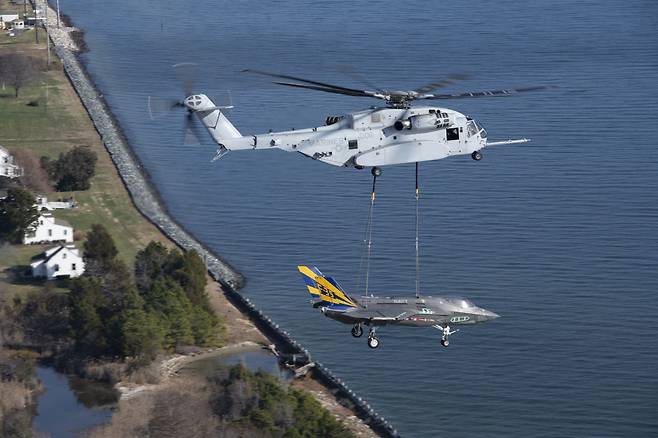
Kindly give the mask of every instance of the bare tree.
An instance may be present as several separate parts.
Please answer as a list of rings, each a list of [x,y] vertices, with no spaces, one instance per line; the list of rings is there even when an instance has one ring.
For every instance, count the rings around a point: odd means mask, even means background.
[[[15,89],[15,97],[18,98],[20,89],[25,86],[33,82],[37,79],[39,70],[38,66],[39,62],[36,58],[18,53],[8,53],[0,56],[0,81],[8,84]]]
[[[16,161],[23,169],[23,174],[20,178],[20,180],[24,185],[35,193],[44,195],[50,193],[52,189],[49,183],[50,178],[47,172],[42,166],[39,158],[31,150],[23,148],[18,148],[11,151]]]

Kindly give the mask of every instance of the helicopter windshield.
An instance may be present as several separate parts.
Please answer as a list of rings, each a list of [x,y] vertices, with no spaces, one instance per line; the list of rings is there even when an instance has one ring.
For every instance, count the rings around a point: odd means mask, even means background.
[[[477,134],[479,130],[477,125],[475,121],[470,119],[467,123],[467,136],[470,137]]]
[[[488,138],[487,137],[487,133],[484,127],[483,126],[476,123],[476,125],[478,129],[480,132],[480,137],[484,139]]]

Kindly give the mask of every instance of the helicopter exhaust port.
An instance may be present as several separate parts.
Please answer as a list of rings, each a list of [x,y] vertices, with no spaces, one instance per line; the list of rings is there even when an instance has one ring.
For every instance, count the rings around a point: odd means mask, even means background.
[[[394,126],[396,130],[401,131],[405,129],[411,129],[412,125],[410,120],[399,120],[395,122]]]
[[[325,123],[327,127],[328,126],[334,124],[338,122],[344,118],[344,116],[328,116],[326,119]]]

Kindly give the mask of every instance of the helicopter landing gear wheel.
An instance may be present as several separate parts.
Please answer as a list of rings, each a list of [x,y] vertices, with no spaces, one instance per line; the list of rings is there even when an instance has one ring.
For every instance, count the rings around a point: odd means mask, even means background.
[[[442,339],[441,341],[441,345],[444,347],[448,347],[449,346],[449,342],[448,339]]]
[[[475,151],[471,154],[471,158],[476,161],[480,161],[483,157],[482,153],[479,151]]]
[[[351,332],[352,336],[356,338],[361,337],[363,334],[363,328],[362,328],[361,324],[355,324],[351,330]]]
[[[371,170],[371,172],[374,177],[378,177],[382,175],[382,171],[383,172],[381,168],[374,166]]]

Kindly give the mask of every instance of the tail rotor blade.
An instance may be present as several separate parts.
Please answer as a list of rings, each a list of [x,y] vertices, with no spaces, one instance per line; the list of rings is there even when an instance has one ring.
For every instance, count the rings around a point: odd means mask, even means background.
[[[186,146],[190,145],[195,146],[202,145],[201,140],[204,136],[197,123],[198,121],[194,114],[190,112],[188,112],[185,118],[185,126],[184,124],[185,132],[183,142]]]
[[[148,96],[148,103],[149,115],[152,121],[180,106],[182,106],[181,102],[176,99],[169,98],[156,96]]]
[[[225,113],[229,111],[234,107],[230,90],[226,90],[212,95],[211,99],[215,104],[215,106],[221,109],[221,111]]]
[[[186,96],[193,94],[196,85],[198,81],[199,75],[199,71],[198,64],[194,63],[185,62],[176,64],[173,67],[177,78],[181,83]]]

